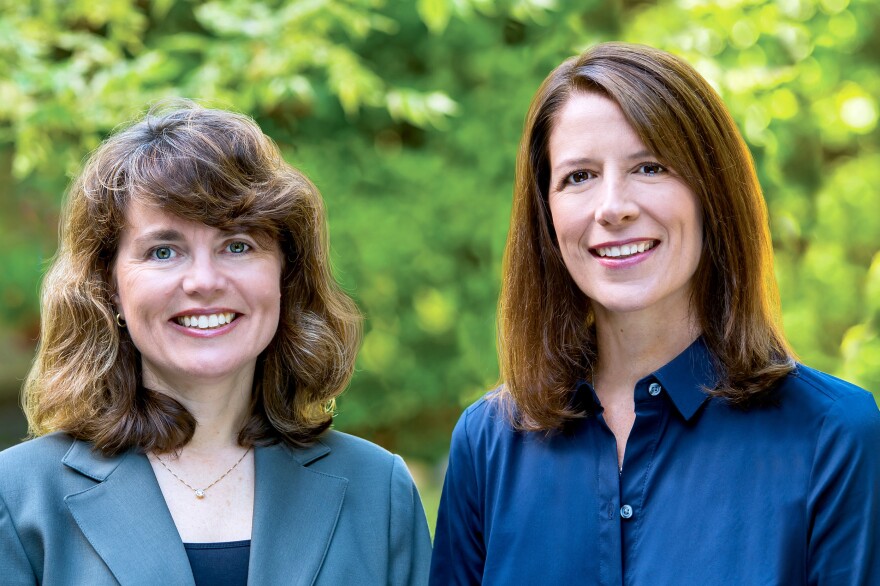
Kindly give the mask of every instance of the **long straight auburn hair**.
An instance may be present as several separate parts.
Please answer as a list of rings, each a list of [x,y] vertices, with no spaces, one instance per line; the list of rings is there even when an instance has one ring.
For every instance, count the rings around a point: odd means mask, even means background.
[[[551,431],[584,414],[571,402],[574,386],[590,372],[597,357],[594,317],[589,299],[578,288],[564,265],[547,204],[550,178],[548,141],[560,110],[574,93],[598,93],[616,102],[642,141],[662,162],[675,169],[698,198],[703,212],[704,237],[701,259],[693,279],[691,305],[712,358],[718,379],[708,393],[743,407],[767,400],[774,384],[794,368],[794,357],[782,333],[767,209],[749,151],[723,101],[701,75],[682,59],[651,47],[622,43],[603,43],[563,62],[543,81],[529,108],[518,154],[511,223],[504,256],[502,285],[498,311],[498,344],[502,385],[496,397],[513,400],[508,409],[515,428]]]

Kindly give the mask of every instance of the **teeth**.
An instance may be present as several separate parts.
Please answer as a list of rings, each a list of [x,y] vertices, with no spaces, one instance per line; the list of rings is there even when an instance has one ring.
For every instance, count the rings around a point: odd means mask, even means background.
[[[630,256],[635,254],[644,252],[653,248],[654,244],[653,239],[648,241],[645,241],[618,246],[604,247],[597,249],[598,255],[602,257],[615,257]]]
[[[229,323],[235,319],[236,314],[231,312],[225,313],[206,315],[202,315],[184,316],[176,318],[177,323],[183,326],[198,329],[206,329],[215,328]]]

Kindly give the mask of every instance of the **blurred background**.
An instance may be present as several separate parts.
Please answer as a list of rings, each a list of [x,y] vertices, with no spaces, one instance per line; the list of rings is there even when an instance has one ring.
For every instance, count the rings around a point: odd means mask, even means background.
[[[564,58],[604,39],[651,44],[681,55],[698,68],[723,95],[753,152],[770,210],[787,335],[804,362],[880,393],[880,111],[880,8],[875,0],[685,0],[651,2],[627,0],[0,0],[0,448],[19,442],[27,432],[17,401],[39,332],[38,282],[56,248],[58,211],[64,191],[86,157],[114,127],[137,116],[154,100],[178,95],[249,114],[278,142],[289,161],[310,176],[326,198],[336,273],[366,315],[365,338],[353,383],[338,403],[337,428],[372,440],[405,456],[421,488],[430,520],[435,516],[449,434],[461,410],[497,382],[494,315],[511,198],[515,155],[525,112],[541,80]]]

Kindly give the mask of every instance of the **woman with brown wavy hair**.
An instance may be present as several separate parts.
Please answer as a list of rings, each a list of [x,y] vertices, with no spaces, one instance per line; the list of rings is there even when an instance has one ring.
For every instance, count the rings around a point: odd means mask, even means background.
[[[332,277],[321,194],[307,178],[284,162],[275,144],[247,117],[186,102],[153,108],[141,121],[113,135],[93,154],[67,194],[59,250],[45,279],[42,296],[42,332],[36,360],[24,387],[24,402],[34,439],[0,453],[0,572],[4,584],[418,584],[426,582],[430,542],[420,499],[402,460],[365,441],[329,430],[333,402],[350,380],[360,336],[360,314]]]
[[[435,539],[431,582],[435,584],[880,584],[880,457],[880,414],[870,393],[795,362],[781,331],[766,207],[748,150],[720,97],[690,65],[668,53],[638,45],[608,42],[564,62],[547,77],[531,104],[521,144],[499,310],[499,339],[502,386],[466,410],[454,430]]]

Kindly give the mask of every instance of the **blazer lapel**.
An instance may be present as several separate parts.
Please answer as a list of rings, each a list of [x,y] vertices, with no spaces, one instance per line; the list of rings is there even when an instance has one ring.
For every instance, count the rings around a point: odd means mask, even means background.
[[[292,450],[282,445],[258,448],[255,453],[255,496],[253,526],[248,583],[264,585],[277,584],[307,586],[314,584],[332,538],[342,505],[348,480],[309,469],[308,464],[328,454],[331,449],[318,442],[311,447],[300,450]]]
[[[188,558],[147,458],[133,451],[114,458],[105,458],[93,452],[87,443],[76,440],[62,461],[67,466],[95,480],[98,484],[81,492],[68,495],[65,502],[81,531],[121,584],[169,584],[194,585]]]

